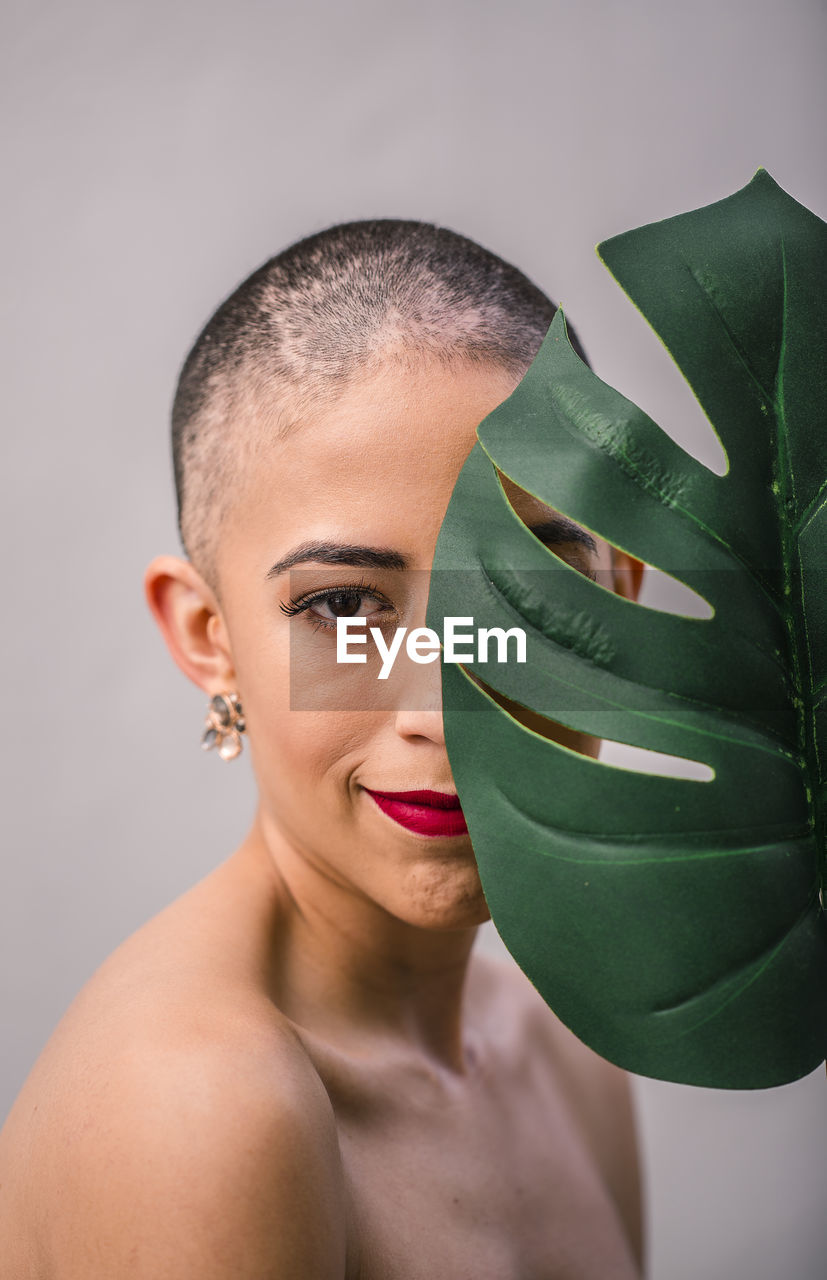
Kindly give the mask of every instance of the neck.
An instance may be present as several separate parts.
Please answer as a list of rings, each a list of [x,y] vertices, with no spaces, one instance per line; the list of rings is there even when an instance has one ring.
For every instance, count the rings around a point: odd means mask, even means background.
[[[371,1045],[386,1054],[391,1044],[401,1051],[417,1053],[459,1073],[465,1071],[466,1057],[463,1041],[463,1001],[468,963],[478,927],[476,923],[448,929],[426,929],[398,919],[370,898],[327,877],[292,850],[284,838],[260,812],[238,854],[267,896],[270,955],[270,985],[275,1003],[289,1019],[341,1050],[357,1049],[361,1055]]]

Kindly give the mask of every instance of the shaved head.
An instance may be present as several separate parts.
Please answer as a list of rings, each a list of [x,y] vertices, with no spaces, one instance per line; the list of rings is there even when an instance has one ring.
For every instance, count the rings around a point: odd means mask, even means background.
[[[260,450],[298,428],[318,407],[332,404],[350,382],[391,361],[405,365],[428,360],[492,364],[520,378],[537,353],[557,307],[520,271],[464,236],[428,223],[387,219],[341,224],[299,241],[265,263],[239,286],[208,321],[183,364],[173,405],[172,438],[179,528],[186,555],[217,592],[216,551],[223,520],[240,495],[246,472]],[[584,355],[570,327],[571,343]]]

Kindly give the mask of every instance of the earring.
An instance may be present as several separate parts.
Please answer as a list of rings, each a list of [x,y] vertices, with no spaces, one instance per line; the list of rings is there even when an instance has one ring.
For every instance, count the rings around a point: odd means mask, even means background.
[[[242,749],[241,735],[246,727],[238,693],[234,691],[213,696],[209,702],[204,732],[201,741],[202,750],[209,750],[217,746],[219,755],[225,760],[230,760],[239,755]]]

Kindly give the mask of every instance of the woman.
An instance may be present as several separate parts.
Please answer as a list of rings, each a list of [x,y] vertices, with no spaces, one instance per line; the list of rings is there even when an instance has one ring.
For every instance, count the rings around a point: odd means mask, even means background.
[[[173,443],[184,558],[160,555],[146,570],[146,596],[174,659],[211,701],[203,742],[230,760],[247,740],[260,798],[248,837],[225,862],[122,943],[80,992],[33,1069],[0,1137],[0,1251],[14,1280],[349,1278],[463,1277],[530,1280],[637,1276],[643,1263],[639,1176],[628,1078],[574,1039],[517,969],[471,950],[488,913],[444,748],[438,663],[396,662],[390,681],[378,682],[378,656],[367,647],[363,665],[337,662],[336,618],[363,617],[383,634],[424,625],[430,567],[442,517],[479,422],[514,389],[541,342],[555,308],[521,273],[466,239],[428,224],[381,221],[338,226],[293,246],[255,272],[214,314],[184,364],[173,409]],[[635,597],[642,568],[501,477],[515,513],[576,567]],[[510,713],[573,748],[595,755],[600,744],[508,703]]]

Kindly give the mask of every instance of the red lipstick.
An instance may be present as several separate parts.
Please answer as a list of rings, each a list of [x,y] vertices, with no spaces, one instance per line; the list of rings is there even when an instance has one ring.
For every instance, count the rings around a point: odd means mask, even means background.
[[[364,788],[381,810],[401,825],[417,833],[430,836],[454,836],[467,834],[467,827],[457,795],[427,790],[396,792],[377,791]]]

